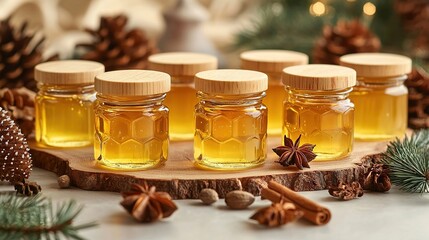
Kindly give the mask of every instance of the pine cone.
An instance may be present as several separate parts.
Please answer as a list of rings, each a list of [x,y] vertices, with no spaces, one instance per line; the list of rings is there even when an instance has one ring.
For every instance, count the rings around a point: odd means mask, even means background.
[[[35,93],[25,88],[17,89],[9,89],[7,88],[0,91],[0,106],[5,110],[9,111],[12,117],[15,122],[20,128],[24,136],[28,137],[32,133],[34,129],[34,101]]]
[[[425,72],[423,68],[415,68],[408,76],[408,78],[405,82],[405,84],[408,88],[409,92],[408,99],[408,126],[413,129],[428,128],[429,126],[429,73]]]
[[[400,17],[405,29],[411,31],[416,31],[428,28],[426,27],[429,20],[429,1],[425,0],[395,0],[395,9]]]
[[[418,56],[429,60],[429,0],[395,0],[395,9],[400,17],[405,30],[413,34],[414,36],[412,42],[412,44],[415,49]]]
[[[37,85],[34,79],[34,67],[43,61],[41,47],[45,39],[41,38],[36,43],[35,34],[30,34],[26,32],[27,22],[23,23],[17,31],[10,23],[10,17],[0,22],[0,88],[14,88],[25,87],[33,91],[37,91]],[[56,55],[47,60],[51,60],[57,58]]]
[[[3,110],[0,106],[0,166],[1,164],[0,173],[0,181],[5,181],[16,182],[21,181],[29,177],[31,171],[32,163],[31,157],[26,139],[19,128],[11,118],[8,111]]]
[[[358,21],[354,20],[349,22],[343,21],[339,21],[335,27],[329,26],[325,26],[323,30],[323,35],[320,39],[316,41],[315,47],[313,51],[313,59],[314,63],[333,64],[339,64],[339,58],[343,55],[352,53],[369,52],[378,52],[381,46],[380,39]]]
[[[102,17],[99,28],[98,30],[85,29],[94,37],[94,42],[91,44],[79,44],[78,47],[83,47],[90,50],[82,56],[82,59],[96,61],[104,64],[107,71],[125,69],[143,69],[147,68],[148,58],[150,55],[158,51],[153,41],[149,40],[144,32],[140,29],[133,29],[128,32],[125,28],[128,18],[123,15],[112,17]]]

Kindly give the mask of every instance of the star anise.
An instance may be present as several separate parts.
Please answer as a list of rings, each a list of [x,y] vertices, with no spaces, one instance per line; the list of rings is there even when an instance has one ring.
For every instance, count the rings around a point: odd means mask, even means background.
[[[277,162],[286,167],[295,164],[301,171],[303,167],[310,168],[309,162],[316,158],[317,155],[312,151],[316,145],[306,143],[300,146],[299,147],[301,135],[297,139],[294,144],[293,142],[289,137],[284,136],[284,146],[278,146],[272,150],[280,157]]]
[[[365,173],[364,188],[366,190],[374,191],[379,192],[385,192],[390,190],[391,186],[390,177],[389,179],[388,172],[388,167],[383,164],[373,164],[372,166],[368,168],[367,172]]]
[[[334,197],[345,201],[354,199],[363,196],[364,193],[362,188],[359,182],[352,182],[351,184],[347,184],[341,183],[336,187],[333,187],[329,188],[329,194]]]
[[[131,191],[127,192],[122,192],[123,199],[120,203],[135,219],[141,222],[153,222],[171,216],[173,212],[177,210],[177,206],[175,204],[172,200],[170,195],[165,192],[156,192],[155,186],[148,187],[147,183],[142,184],[144,185],[132,184]]]
[[[265,225],[269,227],[277,227],[286,224],[302,217],[304,213],[300,210],[295,207],[294,203],[286,202],[282,201],[278,203],[273,203],[271,206],[259,209],[256,213],[251,216],[250,219],[255,220],[259,222],[259,224]]]

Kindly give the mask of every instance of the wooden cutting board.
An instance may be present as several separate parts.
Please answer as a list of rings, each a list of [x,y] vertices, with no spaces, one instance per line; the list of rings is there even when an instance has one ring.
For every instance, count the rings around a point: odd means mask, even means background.
[[[212,171],[197,169],[192,165],[193,153],[193,142],[171,142],[169,158],[165,165],[155,169],[140,171],[116,171],[103,168],[97,165],[93,157],[93,147],[66,149],[50,148],[38,146],[33,141],[30,145],[34,166],[51,171],[59,175],[69,175],[73,186],[86,190],[95,191],[109,191],[120,192],[129,188],[130,183],[141,183],[145,181],[150,185],[155,185],[159,191],[166,191],[175,199],[196,199],[203,188],[214,188],[222,198],[229,191],[240,189],[259,195],[261,187],[268,181],[273,179],[297,191],[320,190],[336,185],[341,181],[346,182],[363,180],[363,167],[358,165],[365,156],[379,153],[385,150],[387,142],[355,142],[354,150],[350,156],[342,160],[336,161],[318,162],[314,161],[310,163],[311,168],[299,171],[296,167],[285,168],[274,162],[279,158],[270,150],[279,144],[279,138],[268,138],[268,156],[265,164],[261,167],[243,171]]]

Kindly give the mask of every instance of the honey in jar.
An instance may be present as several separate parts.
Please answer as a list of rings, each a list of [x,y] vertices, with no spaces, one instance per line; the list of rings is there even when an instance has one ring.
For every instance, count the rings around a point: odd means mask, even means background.
[[[357,84],[350,95],[351,99],[355,105],[355,138],[359,140],[387,140],[402,137],[405,133],[407,126],[407,120],[408,112],[407,108],[408,102],[408,91],[404,83],[407,78],[407,74],[411,72],[412,63],[410,58],[403,56],[393,54],[379,53],[362,53],[346,55],[340,58],[341,65],[355,69],[357,73]]]
[[[194,154],[195,164],[202,168],[215,169],[234,170],[250,168],[258,166],[264,163],[266,156],[267,118],[267,110],[262,101],[265,95],[265,91],[268,86],[268,78],[266,74],[260,72],[247,70],[224,69],[222,70],[214,70],[197,73],[195,79],[195,87],[198,92],[198,103],[195,108],[195,115],[196,119],[194,145]]]
[[[314,161],[336,160],[343,158],[351,154],[353,143],[354,119],[354,106],[348,96],[356,82],[356,72],[352,69],[345,67],[330,65],[311,64],[284,68],[282,78],[288,96],[284,104],[284,113],[283,134],[294,141],[301,135],[301,142],[306,143],[315,144],[314,152],[318,155]]]
[[[268,75],[268,88],[266,92],[266,96],[262,102],[268,107],[268,135],[281,135],[283,122],[283,102],[286,96],[286,92],[284,91],[284,87],[281,81],[282,70],[287,67],[291,66],[307,64],[308,62],[308,56],[305,54],[297,52],[285,50],[254,50],[241,53],[240,57],[241,59],[241,68],[244,69],[259,71]]]
[[[100,164],[112,168],[119,169],[138,170],[156,167],[163,163],[167,160],[169,143],[168,134],[168,108],[162,104],[166,94],[170,89],[170,77],[167,73],[145,70],[121,70],[108,72],[98,75],[95,80],[95,88],[97,92],[97,99],[95,107],[95,126],[94,157]]]
[[[94,131],[93,104],[95,100],[94,79],[96,75],[104,72],[104,66],[99,63],[90,61],[70,60],[65,61],[54,61],[38,64],[35,68],[35,78],[38,83],[39,90],[36,96],[35,103],[35,123],[36,141],[47,146],[60,147],[78,147],[87,146],[92,144]]]
[[[164,102],[170,111],[170,140],[192,140],[194,136],[194,128],[195,124],[194,119],[194,108],[197,102],[196,91],[194,87],[194,75],[198,72],[208,70],[212,70],[217,68],[217,59],[210,55],[197,53],[177,52],[172,52],[168,53],[162,53],[151,55],[149,58],[149,69],[168,73],[171,77],[171,89]]]

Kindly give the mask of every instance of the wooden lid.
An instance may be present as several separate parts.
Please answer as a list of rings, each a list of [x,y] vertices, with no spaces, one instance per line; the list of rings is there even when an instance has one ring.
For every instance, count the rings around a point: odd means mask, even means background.
[[[336,90],[348,88],[354,86],[356,83],[356,73],[353,69],[345,67],[333,65],[315,64],[308,65],[304,65],[288,67],[283,70],[282,80],[284,85],[289,86],[296,89],[307,90]]]
[[[227,95],[234,94],[245,94],[262,92],[268,89],[268,76],[265,74],[260,72],[248,70],[232,69],[221,69],[219,70],[212,70],[200,72],[195,75],[195,89],[206,93],[223,94]]]
[[[195,53],[185,52],[171,52],[169,53],[162,53],[151,55],[149,58],[149,69],[164,72],[169,74],[172,76],[193,76],[197,73],[203,71],[217,69],[217,58],[213,56],[206,54]]]
[[[36,65],[35,70],[35,80],[41,83],[48,84],[70,85],[77,84],[93,84],[95,76],[99,74],[104,72],[105,69],[103,64],[96,62],[92,61],[78,60],[63,60],[61,61],[52,61],[43,63]]]
[[[380,53],[359,53],[357,54],[351,54],[345,55],[340,58],[340,64],[351,68],[355,69],[358,77],[387,77],[398,76],[410,73],[412,68],[412,62],[410,58],[403,56],[394,54]]]
[[[291,66],[299,65],[308,64],[308,57],[306,54],[298,52],[285,50],[254,50],[241,53],[240,57],[241,59],[241,68],[244,69],[259,71],[267,73],[281,73],[284,68]]]
[[[98,93],[117,96],[141,96],[158,94],[167,93],[170,89],[170,76],[167,74],[162,72],[147,70],[119,70],[117,71],[111,71],[96,76],[95,81],[95,89]]]

